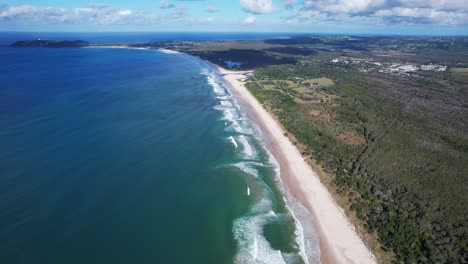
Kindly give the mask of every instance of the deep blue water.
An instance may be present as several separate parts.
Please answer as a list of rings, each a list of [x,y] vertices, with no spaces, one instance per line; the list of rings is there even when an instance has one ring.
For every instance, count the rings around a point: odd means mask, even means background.
[[[125,49],[24,49],[0,48],[0,185],[0,263],[245,263],[254,259],[268,263],[304,263],[296,222],[287,209],[275,183],[275,166],[262,144],[254,124],[241,112],[227,89],[208,65],[188,56],[161,53],[156,51]],[[312,264],[317,250],[313,245],[307,249]]]

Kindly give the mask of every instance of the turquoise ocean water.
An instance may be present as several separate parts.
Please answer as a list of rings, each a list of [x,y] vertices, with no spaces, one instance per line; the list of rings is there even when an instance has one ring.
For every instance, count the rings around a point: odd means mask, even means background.
[[[210,65],[186,55],[168,54],[156,51],[127,49],[22,49],[0,48],[0,263],[318,263],[317,237],[299,221],[306,213],[284,189],[278,177],[278,167],[263,145],[260,131],[242,110]]]

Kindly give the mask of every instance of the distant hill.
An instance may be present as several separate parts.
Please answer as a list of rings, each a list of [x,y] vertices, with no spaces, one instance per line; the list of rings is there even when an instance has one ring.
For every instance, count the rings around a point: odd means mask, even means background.
[[[26,41],[18,41],[10,45],[10,47],[16,47],[20,48],[25,47],[37,47],[56,48],[64,48],[83,47],[88,46],[91,44],[90,43],[82,40],[68,41],[43,40],[28,40]]]
[[[302,37],[298,36],[300,37],[282,38],[274,39],[270,39],[264,40],[264,42],[270,44],[289,45],[294,45],[313,44],[320,44],[324,42],[320,39],[319,38],[307,37]]]

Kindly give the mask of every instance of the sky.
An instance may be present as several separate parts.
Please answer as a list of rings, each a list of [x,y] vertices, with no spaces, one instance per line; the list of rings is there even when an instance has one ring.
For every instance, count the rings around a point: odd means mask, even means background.
[[[468,35],[468,0],[91,0],[0,0],[0,31],[69,31],[90,32],[109,31],[113,32],[128,31],[147,31],[156,32],[160,31],[247,32],[283,32],[328,33],[426,35]]]

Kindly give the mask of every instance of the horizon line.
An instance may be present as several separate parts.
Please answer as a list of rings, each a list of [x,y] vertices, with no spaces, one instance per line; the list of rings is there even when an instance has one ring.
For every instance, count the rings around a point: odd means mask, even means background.
[[[172,33],[176,34],[185,33],[199,33],[226,34],[279,34],[302,35],[332,36],[376,36],[399,37],[464,37],[468,37],[468,34],[428,34],[420,33],[422,34],[407,33],[396,34],[374,33],[352,33],[338,32],[334,33],[314,32],[302,32],[260,31],[10,31],[8,30],[4,31],[0,30],[0,33],[67,33],[102,34],[114,34],[137,33],[152,33],[156,34],[161,33]]]

